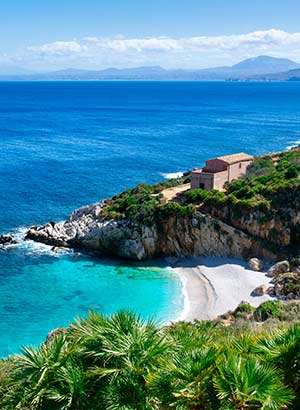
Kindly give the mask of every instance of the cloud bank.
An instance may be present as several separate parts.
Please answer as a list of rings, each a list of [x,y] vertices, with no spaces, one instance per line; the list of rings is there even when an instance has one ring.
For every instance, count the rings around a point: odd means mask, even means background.
[[[300,32],[292,33],[275,29],[270,29],[243,34],[220,36],[202,36],[175,38],[171,37],[128,38],[121,35],[113,37],[85,37],[81,39],[73,39],[69,41],[60,41],[28,47],[21,55],[12,57],[33,65],[43,67],[66,67],[70,65],[87,68],[103,68],[111,66],[124,67],[130,67],[138,65],[160,65],[167,68],[201,68],[222,65],[231,65],[245,58],[253,57],[262,54],[291,58],[300,61]]]

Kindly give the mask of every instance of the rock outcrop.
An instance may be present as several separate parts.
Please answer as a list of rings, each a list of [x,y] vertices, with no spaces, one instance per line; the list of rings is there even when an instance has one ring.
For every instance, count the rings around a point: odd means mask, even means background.
[[[290,271],[290,265],[288,261],[286,260],[278,262],[275,264],[268,270],[267,275],[269,277],[273,277],[279,274],[285,273]]]
[[[53,222],[41,227],[31,227],[27,234],[26,238],[45,243],[53,246],[90,249],[105,254],[129,259],[140,260],[162,256],[206,256],[210,255],[241,258],[245,259],[256,256],[263,258],[274,259],[275,255],[263,247],[260,241],[233,227],[208,215],[197,212],[191,217],[180,217],[172,216],[163,221],[150,225],[135,222],[128,219],[103,219],[102,211],[108,202],[104,201],[83,207],[73,212],[67,221],[58,223]]]
[[[258,297],[263,295],[267,292],[268,288],[266,284],[263,284],[257,287],[252,291],[251,295],[255,297]]]
[[[14,239],[14,235],[10,234],[2,234],[4,235],[0,235],[0,245],[5,246],[15,244],[18,242]]]

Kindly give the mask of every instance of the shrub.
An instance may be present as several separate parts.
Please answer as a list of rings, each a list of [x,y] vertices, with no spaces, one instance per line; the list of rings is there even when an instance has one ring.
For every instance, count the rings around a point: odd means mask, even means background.
[[[294,178],[298,177],[299,173],[299,166],[296,165],[292,165],[288,167],[285,173],[285,177],[288,179]]]
[[[255,320],[262,322],[265,321],[270,318],[278,319],[280,320],[282,316],[282,302],[275,300],[271,300],[273,301],[268,301],[264,302],[255,310],[253,315]]]
[[[190,205],[181,205],[177,203],[173,202],[168,202],[170,203],[159,205],[156,210],[156,214],[157,218],[161,220],[166,219],[173,216],[180,217],[187,217],[192,215],[195,211],[195,210],[194,206]]]
[[[243,313],[251,313],[256,309],[248,303],[247,302],[243,302],[235,309],[234,314]]]
[[[246,173],[247,177],[253,177],[268,174],[274,171],[275,167],[272,157],[268,156],[263,156],[265,157],[261,157],[254,159],[254,160],[248,167]]]
[[[204,201],[210,194],[210,192],[214,192],[201,189],[193,189],[195,190],[190,190],[185,193],[184,196],[188,203],[200,203]]]

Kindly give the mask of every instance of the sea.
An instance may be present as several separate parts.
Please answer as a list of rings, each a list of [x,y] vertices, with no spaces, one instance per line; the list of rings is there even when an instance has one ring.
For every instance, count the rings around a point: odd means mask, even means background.
[[[0,82],[0,233],[16,232],[19,244],[0,251],[0,357],[19,352],[23,345],[36,345],[42,342],[50,330],[67,325],[79,317],[83,317],[92,309],[107,315],[122,309],[131,309],[145,318],[155,318],[159,324],[178,319],[184,307],[183,284],[168,265],[157,260],[142,264],[120,260],[101,259],[78,252],[66,251],[57,254],[48,246],[24,240],[24,232],[32,225],[64,220],[75,208],[104,199],[141,182],[154,183],[203,164],[207,158],[242,151],[255,155],[282,150],[300,144],[300,83],[292,82],[276,83],[216,82]]]

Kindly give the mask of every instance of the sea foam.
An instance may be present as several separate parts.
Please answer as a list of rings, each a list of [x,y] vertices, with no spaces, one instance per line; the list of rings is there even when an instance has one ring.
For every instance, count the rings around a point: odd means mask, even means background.
[[[6,248],[17,248],[25,253],[30,254],[40,254],[38,255],[46,254],[57,257],[74,252],[73,250],[65,248],[59,248],[59,252],[55,250],[53,246],[30,240],[25,239],[26,234],[29,228],[23,226],[16,229],[14,233],[14,238],[17,243],[6,246]]]
[[[170,179],[179,178],[183,176],[185,174],[182,172],[176,172],[174,173],[161,173],[160,175],[166,179]]]
[[[292,142],[290,142],[292,143],[285,148],[288,150],[294,148],[300,145],[300,139],[297,140]]]

